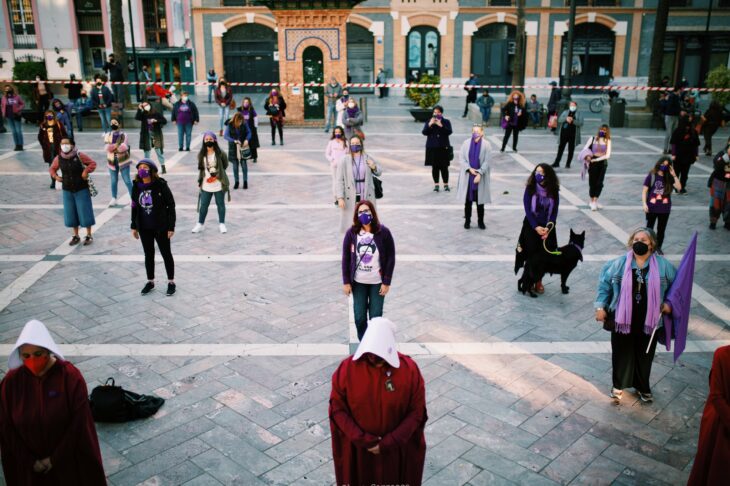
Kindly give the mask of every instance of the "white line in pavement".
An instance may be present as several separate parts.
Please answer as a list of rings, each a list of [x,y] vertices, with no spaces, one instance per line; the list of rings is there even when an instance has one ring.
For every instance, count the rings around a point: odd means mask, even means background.
[[[331,210],[335,207],[331,204],[226,204],[227,210],[276,210],[280,209],[295,210]],[[380,210],[464,210],[463,205],[453,204],[382,204],[378,206]],[[0,204],[0,210],[42,210],[46,209],[55,210],[63,209],[63,204]],[[643,210],[641,205],[604,205],[602,210],[617,211],[632,211]],[[523,210],[523,205],[487,204],[486,208],[490,210]],[[692,205],[687,207],[674,204],[672,211],[707,211],[707,206]],[[175,208],[183,210],[197,210],[197,204],[177,204]],[[561,206],[560,210],[578,210],[584,208],[566,204]]]
[[[133,344],[109,343],[107,344],[59,344],[60,351],[67,357],[93,356],[98,357],[155,356],[272,356],[276,357],[299,356],[347,356],[351,354],[348,344],[332,343],[238,343],[216,344],[188,343],[164,344]],[[611,354],[611,341],[555,341],[550,342],[406,342],[397,344],[398,350],[405,354],[413,356],[501,355]],[[711,353],[721,346],[730,345],[730,340],[688,340],[684,353]],[[0,344],[0,356],[8,356],[14,346],[13,344]],[[657,346],[657,353],[672,353],[661,346]]]
[[[650,149],[652,154],[661,154],[663,150],[661,148],[643,141],[638,139],[638,138],[630,136],[626,139],[633,142],[646,148]]]
[[[727,325],[730,325],[730,308],[713,296],[703,288],[695,283],[693,286],[693,298],[704,307]],[[598,212],[594,212],[589,210],[581,209],[584,214],[590,218],[620,242],[624,245],[628,239],[629,234],[617,225]],[[570,202],[576,205],[585,205],[581,198],[563,186],[561,189],[561,196]],[[530,171],[534,168],[533,164],[521,155],[514,153],[509,154],[521,165]]]
[[[3,160],[11,158],[15,156],[23,152],[21,152],[12,151],[7,153],[0,155],[0,160]],[[35,147],[40,145],[38,141],[34,143],[29,144],[26,146],[24,146],[24,151],[27,150],[31,150]],[[45,175],[48,175],[47,171]]]
[[[272,255],[252,254],[229,254],[225,255],[215,254],[175,254],[175,261],[179,263],[310,263],[337,262],[341,261],[341,254],[276,254]],[[460,254],[399,254],[398,258],[399,262],[421,263],[432,262],[471,263],[514,262],[514,253],[500,254],[466,255]],[[144,261],[144,254],[101,254],[93,255],[71,254],[62,258],[62,263],[139,263]],[[43,260],[47,255],[14,255],[0,255],[0,263],[23,262],[37,262]],[[696,262],[730,262],[730,254],[696,254]],[[620,254],[583,254],[584,262],[605,262],[620,256]],[[679,254],[665,254],[665,258],[671,261],[679,262],[683,256]],[[161,256],[157,255],[157,260],[162,261]]]

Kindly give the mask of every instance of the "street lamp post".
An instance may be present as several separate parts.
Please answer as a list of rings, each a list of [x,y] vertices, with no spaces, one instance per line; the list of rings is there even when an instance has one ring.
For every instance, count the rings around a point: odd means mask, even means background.
[[[568,29],[567,50],[566,54],[565,67],[564,86],[570,86],[572,81],[573,47],[574,33],[574,29],[576,14],[576,0],[570,0],[570,9]],[[563,111],[567,106],[571,99],[571,90],[568,88],[563,88],[560,104],[561,107],[559,113]]]
[[[139,76],[139,70],[136,49],[134,31],[134,23],[133,19],[131,1],[133,0],[128,0],[128,8],[130,28],[130,32],[132,47],[133,64],[134,68],[135,90],[137,103],[141,102],[140,101]]]

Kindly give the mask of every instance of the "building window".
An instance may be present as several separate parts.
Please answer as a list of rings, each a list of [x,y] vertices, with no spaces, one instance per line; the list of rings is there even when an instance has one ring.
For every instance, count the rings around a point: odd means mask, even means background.
[[[31,0],[8,0],[8,7],[13,37],[13,44],[15,48],[36,48],[36,36]]]
[[[580,7],[591,6],[595,6],[612,7],[621,6],[621,0],[575,0],[576,6]],[[571,0],[565,0],[565,6],[568,7],[570,6]]]
[[[168,45],[167,32],[167,22],[165,4],[165,0],[143,0],[143,10],[145,34],[147,45],[151,47]]]
[[[103,32],[102,12],[101,5],[101,0],[80,0],[75,3],[75,10],[79,32]]]

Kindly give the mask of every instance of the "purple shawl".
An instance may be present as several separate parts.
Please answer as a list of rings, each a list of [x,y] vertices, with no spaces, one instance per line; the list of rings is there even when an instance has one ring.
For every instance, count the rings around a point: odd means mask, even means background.
[[[634,258],[633,250],[629,250],[626,255],[626,258],[618,303],[615,315],[616,327],[616,332],[623,334],[629,334],[631,330],[632,315],[633,287],[632,262]],[[660,289],[660,280],[657,260],[653,253],[649,259],[649,267],[647,293],[647,311],[644,326],[644,333],[650,336],[656,327],[661,314],[660,309],[661,304]]]
[[[355,117],[358,113],[359,112],[359,108],[357,106],[354,108],[346,108],[347,114],[348,117],[351,118]]]
[[[470,168],[477,170],[480,168],[480,154],[483,136],[477,142],[471,141],[469,152],[469,160]],[[478,185],[475,181],[475,176],[470,173],[469,176],[468,194],[467,194],[469,202],[478,201],[477,195]]]
[[[531,204],[531,210],[533,214],[537,215],[537,210],[538,204],[542,207],[548,207],[548,221],[550,221],[554,207],[554,199],[550,197],[547,192],[547,189],[538,183],[535,184],[536,190],[532,197]]]

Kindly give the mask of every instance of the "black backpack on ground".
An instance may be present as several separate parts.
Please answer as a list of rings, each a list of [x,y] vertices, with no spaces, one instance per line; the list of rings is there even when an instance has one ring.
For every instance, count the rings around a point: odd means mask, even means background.
[[[141,395],[124,389],[120,386],[116,386],[113,378],[108,378],[105,384],[94,388],[89,398],[93,418],[97,422],[108,422],[119,423],[148,417],[155,414],[160,407],[164,404],[165,400],[155,396]]]

